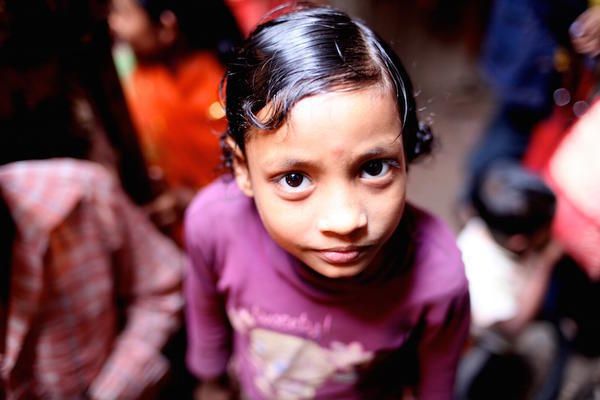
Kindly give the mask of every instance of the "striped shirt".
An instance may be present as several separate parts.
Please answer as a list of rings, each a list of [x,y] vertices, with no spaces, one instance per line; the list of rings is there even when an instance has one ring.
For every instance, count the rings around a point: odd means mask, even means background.
[[[168,363],[160,351],[172,332],[178,327],[182,302],[180,290],[182,258],[177,248],[153,229],[143,214],[132,205],[107,172],[97,165],[82,161],[57,159],[44,161],[28,161],[10,164],[0,168],[0,189],[15,221],[17,231],[13,247],[12,266],[6,321],[3,352],[0,356],[1,378],[7,399],[37,398],[72,399],[87,396],[96,399],[134,399],[157,383],[168,371]]]

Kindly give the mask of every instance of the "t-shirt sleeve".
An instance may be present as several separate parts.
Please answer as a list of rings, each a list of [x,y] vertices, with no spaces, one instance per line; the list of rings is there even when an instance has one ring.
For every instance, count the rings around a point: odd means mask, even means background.
[[[503,274],[494,273],[495,271],[485,270],[485,265],[478,264],[472,266],[471,270],[468,274],[470,283],[471,298],[473,319],[475,327],[481,329],[490,327],[496,323],[508,320],[516,316],[518,309],[517,299],[511,291],[510,282]]]
[[[418,347],[419,369],[419,383],[417,389],[417,397],[421,400],[436,399],[434,400],[452,399],[457,364],[468,336],[470,321],[470,311],[469,296],[466,284],[461,289],[445,299],[440,300],[430,306],[425,315],[425,323],[423,335]]]
[[[517,314],[518,308],[514,275],[514,267],[504,254],[499,251],[496,245],[485,239],[481,231],[482,228],[470,222],[458,238],[458,245],[461,250],[466,274],[468,278],[473,321],[476,328],[487,328],[498,322],[511,319]]]
[[[188,262],[184,286],[184,294],[186,301],[185,312],[188,336],[187,364],[191,372],[199,378],[204,379],[215,377],[226,371],[227,366],[231,353],[231,328],[226,315],[224,301],[217,287],[218,278],[217,251],[217,237],[214,226],[211,222],[211,211],[204,208],[202,203],[195,202],[190,208],[186,215],[185,226],[185,241],[188,254]]]

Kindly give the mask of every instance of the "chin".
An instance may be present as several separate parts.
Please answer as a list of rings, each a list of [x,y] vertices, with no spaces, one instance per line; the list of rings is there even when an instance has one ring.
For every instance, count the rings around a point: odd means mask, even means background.
[[[365,267],[361,265],[353,266],[345,266],[323,265],[318,265],[312,266],[308,264],[307,265],[316,272],[326,277],[335,279],[336,278],[349,278],[357,275],[363,271]]]

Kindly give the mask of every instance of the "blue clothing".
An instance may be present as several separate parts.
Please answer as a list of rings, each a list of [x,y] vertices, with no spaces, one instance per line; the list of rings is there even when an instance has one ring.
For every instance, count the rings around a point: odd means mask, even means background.
[[[558,46],[570,47],[568,32],[570,24],[587,8],[587,1],[581,0],[497,0],[494,4],[483,52],[483,66],[492,87],[499,97],[500,102],[513,106],[530,108],[540,111],[549,110],[552,103],[552,91],[559,82],[559,76],[554,66],[554,55]]]

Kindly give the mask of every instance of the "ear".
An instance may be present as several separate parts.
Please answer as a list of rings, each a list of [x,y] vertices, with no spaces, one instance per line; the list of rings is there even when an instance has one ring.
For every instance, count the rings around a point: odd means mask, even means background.
[[[253,189],[246,157],[242,152],[240,148],[230,136],[227,136],[225,140],[232,153],[233,159],[233,169],[236,182],[240,190],[248,197],[253,197]]]
[[[160,22],[159,39],[163,45],[168,46],[172,45],[176,41],[179,29],[177,18],[175,14],[171,10],[167,10],[162,12],[160,16]]]

